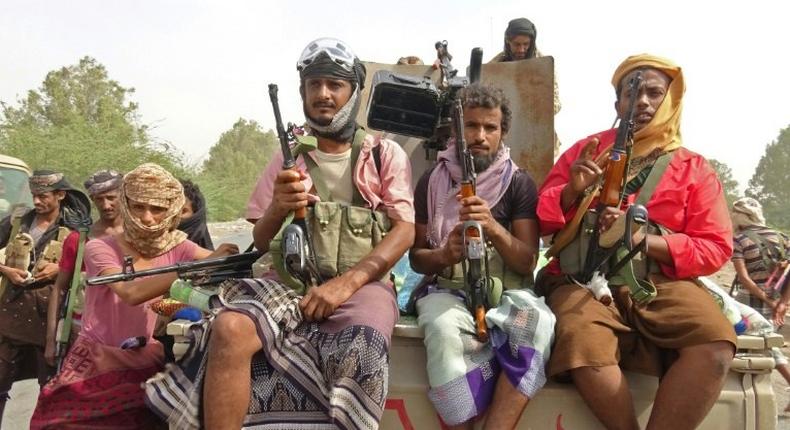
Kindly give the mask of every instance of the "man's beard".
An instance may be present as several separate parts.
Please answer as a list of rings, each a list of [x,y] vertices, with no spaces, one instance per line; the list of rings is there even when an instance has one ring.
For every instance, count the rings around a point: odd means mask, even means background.
[[[495,155],[488,155],[484,156],[473,156],[473,164],[475,173],[480,173],[484,171],[489,167],[490,167],[493,162],[495,158]]]
[[[498,156],[500,151],[502,150],[501,144],[497,151],[497,152],[483,156],[473,156],[473,164],[474,170],[477,174],[481,173],[487,169],[491,166]]]
[[[307,115],[310,120],[319,125],[322,126],[326,127],[330,125],[334,117],[326,119],[327,118],[318,118],[308,115]]]

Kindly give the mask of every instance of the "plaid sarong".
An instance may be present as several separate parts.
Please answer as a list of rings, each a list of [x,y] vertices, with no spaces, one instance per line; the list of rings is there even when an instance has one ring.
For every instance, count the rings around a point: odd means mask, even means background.
[[[319,324],[303,322],[298,303],[301,298],[288,288],[273,279],[244,279],[224,293],[223,300],[225,309],[245,313],[255,322],[264,347],[253,359],[251,372],[252,382],[251,400],[243,429],[266,429],[270,428],[311,429],[333,428],[352,429],[378,428],[387,392],[389,339],[397,317],[395,298],[390,288],[378,283],[368,284],[360,289],[327,320]],[[146,384],[147,404],[177,429],[201,429],[202,401],[202,383],[206,370],[208,338],[211,334],[211,319],[192,327],[193,344],[181,362],[150,379]]]
[[[545,366],[549,358],[554,332],[555,317],[542,298],[537,298],[531,290],[505,290],[499,306],[488,311],[486,315],[486,321],[489,328],[490,342],[483,344],[477,340],[473,317],[456,291],[438,290],[423,297],[417,303],[419,325],[424,329],[430,387],[429,396],[441,418],[447,425],[459,425],[485,413],[492,399],[499,374],[503,371],[509,382],[528,398],[532,398],[546,382]]]

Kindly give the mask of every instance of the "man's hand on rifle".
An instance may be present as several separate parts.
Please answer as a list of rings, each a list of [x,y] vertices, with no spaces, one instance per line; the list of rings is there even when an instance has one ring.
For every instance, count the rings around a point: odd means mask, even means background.
[[[356,289],[345,277],[342,276],[331,279],[318,287],[310,288],[299,305],[306,321],[321,321],[331,316],[337,308],[352,296]]]
[[[579,157],[571,164],[569,181],[563,190],[562,195],[562,204],[563,210],[567,210],[586,189],[595,184],[603,173],[603,170],[594,162],[596,149],[600,140],[594,137],[586,144]]]
[[[481,225],[484,235],[489,236],[496,234],[497,230],[500,226],[491,213],[487,202],[477,195],[460,199],[461,207],[459,213],[459,221],[463,222],[471,220],[476,221]]]
[[[599,231],[601,235],[610,230],[620,217],[625,215],[625,211],[615,207],[606,207],[599,217]],[[645,232],[644,228],[637,228],[638,226],[633,227],[631,240],[633,245],[639,244],[645,237]],[[625,230],[623,225],[618,225],[616,228],[621,238]]]
[[[461,262],[464,256],[463,239],[462,232],[463,228],[462,224],[458,224],[450,233],[448,238],[443,248],[444,263],[447,267]]]
[[[295,170],[281,170],[277,176],[274,185],[272,202],[269,209],[275,215],[279,218],[284,218],[292,211],[307,206],[309,199],[307,191],[302,181],[307,178],[303,172]]]
[[[224,257],[237,254],[239,253],[239,249],[236,244],[226,243],[222,243],[206,258],[215,258]]]
[[[34,276],[35,282],[43,281],[54,280],[57,276],[59,269],[58,263],[46,263]]]

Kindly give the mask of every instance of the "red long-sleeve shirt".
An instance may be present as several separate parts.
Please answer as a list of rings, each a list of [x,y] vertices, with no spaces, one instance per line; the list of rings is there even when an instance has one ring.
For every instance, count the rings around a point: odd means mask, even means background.
[[[662,272],[673,280],[712,274],[728,261],[732,253],[732,228],[722,187],[715,172],[704,158],[700,155],[681,147],[671,161],[646,206],[652,221],[670,230],[671,234],[662,236],[667,243],[674,265],[661,265]],[[615,141],[616,129],[611,129],[591,136],[576,143],[561,156],[551,170],[540,189],[537,211],[542,235],[554,234],[571,220],[577,208],[573,207],[564,214],[561,208],[561,191],[569,181],[571,164],[578,158],[590,137],[597,136],[600,140],[595,156]],[[549,273],[559,274],[559,266],[555,260],[550,266]],[[629,195],[628,202],[633,204],[639,192]]]

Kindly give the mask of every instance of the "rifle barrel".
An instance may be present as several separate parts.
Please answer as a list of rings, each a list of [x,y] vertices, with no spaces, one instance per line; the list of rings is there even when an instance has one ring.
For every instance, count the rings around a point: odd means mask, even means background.
[[[268,85],[269,94],[275,117],[276,127],[277,133],[284,159],[283,164],[283,169],[292,169],[295,165],[295,161],[291,151],[287,136],[282,121],[278,98],[278,85],[273,83]]]
[[[482,59],[483,53],[482,49],[478,47],[474,47],[471,54],[469,73],[469,81],[471,85],[479,81],[481,76]]]
[[[85,282],[91,286],[95,286],[128,281],[141,277],[150,276],[173,272],[180,274],[201,269],[226,266],[235,266],[241,264],[251,264],[261,256],[260,252],[255,251],[253,252],[231,255],[226,257],[222,257],[200,260],[192,262],[184,262],[162,267],[132,272],[120,273],[90,278]]]

